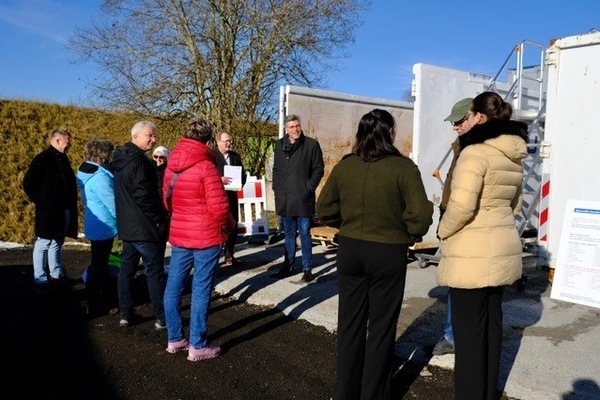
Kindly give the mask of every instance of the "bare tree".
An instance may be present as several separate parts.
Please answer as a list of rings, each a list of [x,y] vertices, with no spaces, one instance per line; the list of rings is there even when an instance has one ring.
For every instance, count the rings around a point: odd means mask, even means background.
[[[337,59],[345,55],[345,46],[354,40],[354,31],[360,22],[361,13],[370,5],[370,0],[105,0],[101,7],[102,15],[87,26],[76,29],[69,45],[80,61],[92,61],[101,73],[98,79],[89,83],[95,90],[97,104],[165,118],[193,115],[206,117],[223,127],[229,127],[232,120],[263,121],[274,114],[278,86],[284,83],[314,87],[321,83],[325,72],[335,68]]]

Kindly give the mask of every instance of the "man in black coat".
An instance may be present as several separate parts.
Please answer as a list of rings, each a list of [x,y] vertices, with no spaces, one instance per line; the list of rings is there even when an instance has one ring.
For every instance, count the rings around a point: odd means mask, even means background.
[[[23,181],[24,190],[31,201],[35,202],[35,229],[36,239],[33,251],[34,281],[36,290],[43,292],[48,291],[48,282],[62,282],[65,278],[62,265],[62,247],[65,237],[77,238],[78,226],[77,191],[75,174],[71,168],[69,159],[67,155],[73,137],[68,131],[57,129],[50,134],[50,146],[34,157],[30,164]]]
[[[225,165],[236,166],[241,167],[242,188],[246,181],[246,177],[241,158],[239,154],[231,149],[231,137],[227,131],[221,130],[215,136],[216,146],[213,150],[220,175],[224,185],[228,185],[232,182],[232,178],[224,175],[224,171]],[[225,263],[229,265],[238,266],[241,264],[234,256],[234,251],[237,238],[237,223],[239,219],[238,196],[238,191],[226,189],[230,211],[235,221],[235,227],[228,235],[227,241],[225,245]]]
[[[155,326],[157,330],[166,330],[163,298],[166,281],[164,270],[164,252],[167,235],[166,229],[167,223],[166,215],[158,189],[158,178],[156,165],[146,154],[153,146],[156,141],[156,126],[150,121],[140,121],[131,128],[131,141],[115,150],[110,166],[113,171],[118,234],[123,243],[122,264],[118,278],[118,289],[120,320],[120,327],[129,327],[135,318],[131,288],[131,282],[134,277],[141,257],[144,266],[148,289],[154,315],[156,319]]]
[[[271,276],[275,278],[283,278],[291,275],[294,271],[296,244],[296,233],[299,232],[302,257],[302,268],[303,274],[302,281],[309,282],[313,280],[312,269],[312,241],[310,230],[315,212],[316,189],[324,173],[324,166],[323,155],[319,144],[315,139],[305,136],[302,130],[299,117],[295,115],[287,115],[284,120],[285,136],[276,142],[274,154],[273,179],[273,188],[275,196],[276,212],[281,218],[284,230],[285,242],[284,264],[278,273]]]

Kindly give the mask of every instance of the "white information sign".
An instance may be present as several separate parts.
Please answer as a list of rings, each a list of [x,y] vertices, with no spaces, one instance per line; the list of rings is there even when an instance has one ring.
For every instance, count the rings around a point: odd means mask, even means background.
[[[551,298],[585,305],[600,308],[600,202],[568,200],[566,205],[564,221],[561,235],[551,293]]]

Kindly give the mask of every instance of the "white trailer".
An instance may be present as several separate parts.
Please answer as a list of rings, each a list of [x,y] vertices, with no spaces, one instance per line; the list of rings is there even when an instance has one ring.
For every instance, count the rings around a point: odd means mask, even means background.
[[[413,140],[415,160],[426,178],[425,184],[434,202],[439,200],[445,175],[449,162],[444,151],[429,145],[438,141],[449,143],[454,137],[438,118],[432,118],[430,109],[449,110],[455,100],[465,97],[472,97],[485,90],[495,90],[513,105],[515,118],[529,123],[529,154],[524,163],[524,209],[517,219],[517,225],[521,233],[535,232],[534,237],[523,237],[525,248],[537,254],[537,267],[555,268],[567,199],[600,201],[600,186],[594,176],[600,164],[593,135],[597,134],[600,123],[595,117],[600,99],[600,32],[593,32],[554,40],[547,49],[527,40],[516,46],[512,56],[516,57],[516,67],[508,69],[506,82],[498,82],[498,75],[492,78],[476,74],[420,64],[414,66],[415,127]],[[540,57],[539,65],[525,67],[522,60],[526,49],[533,49]],[[432,172],[436,179],[430,179],[428,172]],[[443,160],[436,165],[435,160]],[[506,61],[501,70],[507,66]]]
[[[380,107],[389,110],[396,118],[399,134],[395,144],[403,154],[409,155],[419,166],[429,198],[436,204],[440,202],[443,185],[451,159],[450,146],[457,136],[444,119],[456,101],[489,90],[496,91],[514,106],[514,118],[529,123],[529,153],[524,162],[524,209],[517,219],[517,226],[523,238],[524,248],[538,254],[538,265],[554,268],[566,200],[572,198],[587,200],[600,200],[600,186],[591,175],[595,173],[599,159],[594,153],[598,147],[591,136],[600,124],[594,117],[600,97],[599,81],[600,67],[600,32],[591,32],[557,40],[548,47],[526,40],[514,47],[495,76],[456,70],[424,64],[415,64],[412,92],[414,103],[366,97],[307,88],[285,86],[280,89],[280,135],[283,135],[283,117],[290,112],[301,116],[304,131],[307,135],[318,139],[324,151],[326,165],[324,183],[334,164],[350,150],[356,125],[363,114],[373,108]],[[436,210],[435,221],[419,248],[437,248],[438,242],[435,233],[438,215]]]
[[[284,117],[289,114],[297,114],[300,118],[304,134],[318,140],[323,152],[325,165],[324,176],[317,190],[318,195],[333,167],[345,155],[351,152],[358,122],[364,114],[376,108],[381,108],[390,112],[395,117],[397,134],[395,141],[396,147],[404,154],[408,156],[412,149],[413,104],[409,102],[354,95],[323,90],[287,85],[280,88],[279,111],[279,137],[284,136],[283,121]],[[272,185],[272,167],[267,165],[268,204],[274,204]]]
[[[524,68],[523,73],[531,79],[525,79],[515,70],[508,70],[507,82],[500,82],[497,77],[450,69],[424,64],[416,64],[413,68],[414,77],[412,92],[415,99],[414,108],[413,143],[413,159],[420,168],[426,190],[434,204],[439,205],[446,176],[452,159],[451,144],[456,138],[456,134],[444,118],[449,114],[454,103],[463,98],[472,97],[491,88],[500,94],[514,105],[516,117],[529,123],[530,140],[532,144],[531,149],[524,163],[527,174],[524,183],[524,212],[519,216],[521,232],[537,228],[537,216],[536,207],[538,202],[541,172],[537,147],[541,141],[542,132],[539,123],[543,121],[542,107],[543,93],[540,89],[543,85],[539,77],[544,70],[538,67]],[[434,223],[424,240],[435,248],[438,244],[435,232],[440,211],[435,207]],[[522,56],[523,51],[519,50],[518,56]]]
[[[600,117],[598,113],[600,109],[600,32],[596,31],[590,33],[562,38],[554,41],[546,51],[546,63],[548,74],[545,135],[543,150],[544,159],[543,166],[542,216],[539,228],[539,242],[547,252],[546,257],[551,268],[555,268],[567,200],[600,201],[600,182],[597,177],[600,163],[598,139],[600,134]]]

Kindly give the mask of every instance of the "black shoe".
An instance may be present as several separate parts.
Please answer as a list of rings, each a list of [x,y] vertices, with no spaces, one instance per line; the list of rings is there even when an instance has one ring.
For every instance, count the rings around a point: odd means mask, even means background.
[[[66,286],[68,282],[66,277],[64,275],[57,278],[51,277],[49,277],[49,282],[50,284],[55,286],[58,287]]]
[[[290,268],[282,267],[277,273],[270,275],[271,278],[278,279],[286,278],[292,275],[292,270],[288,269]]]
[[[121,316],[119,322],[119,327],[123,328],[127,328],[131,326],[139,324],[143,319],[139,314],[133,313],[129,318]]]
[[[52,288],[50,284],[48,283],[34,283],[33,290],[38,293],[41,294],[47,294],[51,292]]]
[[[314,280],[314,277],[311,271],[305,271],[301,279],[302,282],[306,282],[306,283],[310,282]]]
[[[155,330],[160,331],[166,330],[167,328],[165,321],[162,319],[157,319],[154,324]]]
[[[56,287],[64,287],[73,286],[79,283],[81,279],[73,279],[68,277],[64,275],[63,275],[58,278],[49,277],[49,283]]]

